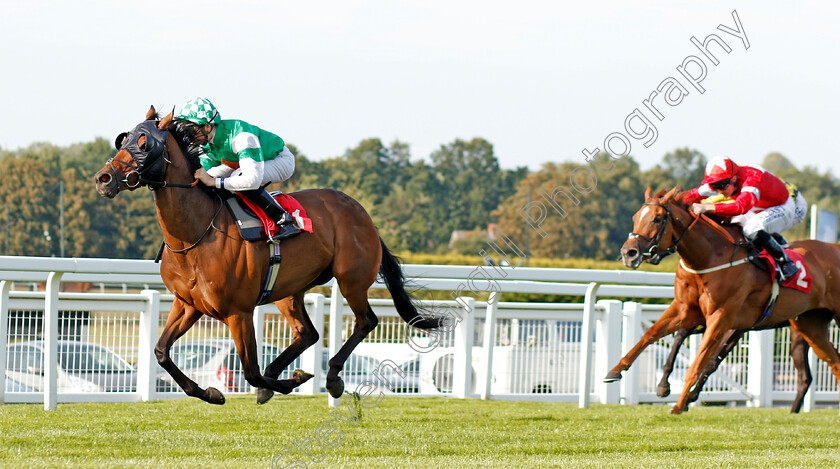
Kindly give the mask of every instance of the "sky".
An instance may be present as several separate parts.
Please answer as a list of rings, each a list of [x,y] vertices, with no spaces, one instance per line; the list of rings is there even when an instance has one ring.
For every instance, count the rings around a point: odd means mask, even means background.
[[[492,143],[502,168],[525,166],[537,171],[545,162],[584,162],[581,150],[604,149],[605,139],[620,154],[620,140],[606,138],[618,131],[631,143],[630,154],[647,170],[673,149],[690,146],[709,157],[726,154],[742,164],[758,164],[769,152],[780,152],[800,168],[807,164],[840,177],[840,162],[831,146],[838,130],[840,26],[840,6],[835,2],[636,1],[580,2],[467,0],[239,1],[122,2],[81,0],[70,2],[0,0],[0,106],[0,149],[13,150],[39,141],[62,145],[113,137],[141,122],[150,105],[168,112],[196,95],[211,98],[224,118],[242,119],[279,135],[313,161],[338,156],[370,136],[409,143],[414,160],[425,159],[435,150],[457,139],[485,138]],[[637,108],[656,129],[656,139],[630,137],[624,121]],[[669,76],[681,82],[688,94],[672,106],[652,94]],[[676,68],[693,55],[705,63],[706,73],[697,90]],[[707,48],[720,63],[714,66],[690,40],[702,41],[714,33],[732,50],[728,54],[713,43]],[[736,31],[735,10],[747,42],[718,28],[719,24]],[[685,72],[698,77],[700,65],[687,63]],[[629,126],[641,135],[644,125],[637,117]],[[643,104],[646,99],[660,112],[661,121]]]

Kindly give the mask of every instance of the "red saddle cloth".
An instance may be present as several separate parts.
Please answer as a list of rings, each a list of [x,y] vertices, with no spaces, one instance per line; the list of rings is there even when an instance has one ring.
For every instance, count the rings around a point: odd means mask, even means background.
[[[784,282],[782,286],[799,290],[806,293],[810,293],[812,278],[806,267],[805,261],[801,254],[791,249],[785,249],[785,252],[794,264],[801,270],[793,277]],[[770,266],[771,276],[771,281],[776,281],[776,260],[765,250],[761,252],[760,257],[766,260]]]
[[[274,197],[280,204],[297,222],[299,228],[304,231],[313,233],[312,221],[307,215],[303,206],[294,198],[286,194],[280,194]],[[266,231],[270,236],[274,236],[280,228],[269,218],[259,206],[247,198],[236,192],[237,197],[254,212],[262,223]]]

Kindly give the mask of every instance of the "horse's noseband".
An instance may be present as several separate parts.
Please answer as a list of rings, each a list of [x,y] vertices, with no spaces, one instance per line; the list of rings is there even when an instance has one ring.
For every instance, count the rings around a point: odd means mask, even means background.
[[[645,236],[634,232],[629,233],[629,238],[636,239],[642,239],[650,244],[648,251],[642,253],[641,256],[648,259],[649,264],[657,265],[663,259],[676,251],[676,247],[682,239],[682,236],[674,245],[663,251],[659,251],[659,246],[662,240],[670,218],[671,218],[670,208],[666,205],[654,203],[646,203],[642,205],[650,205],[660,207],[664,209],[666,213],[656,234],[651,239]],[[675,220],[679,221],[678,219],[674,218]]]
[[[154,186],[164,185],[165,169],[164,161],[165,145],[168,134],[168,130],[162,130],[157,127],[157,121],[147,120],[138,125],[129,132],[125,132],[118,135],[115,141],[115,146],[117,150],[125,149],[133,159],[135,166],[124,162],[120,162],[132,168],[125,176],[124,182],[132,188],[144,183]],[[129,177],[135,171],[139,176],[137,182],[133,185],[127,181]],[[111,158],[108,163],[113,167],[115,159]],[[139,142],[145,135],[145,140],[141,146]]]

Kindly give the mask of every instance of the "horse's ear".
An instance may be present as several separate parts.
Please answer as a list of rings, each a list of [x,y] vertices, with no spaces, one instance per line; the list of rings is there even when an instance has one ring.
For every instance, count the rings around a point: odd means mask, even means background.
[[[150,120],[151,119],[156,115],[156,111],[153,105],[152,105],[146,115],[146,120]]]
[[[174,109],[173,111],[166,115],[158,124],[158,128],[162,130],[168,130],[174,116]]]
[[[649,186],[648,186],[645,193],[645,201],[649,200],[651,198],[652,188]]]
[[[672,201],[674,196],[677,192],[679,187],[675,187],[669,191],[662,197],[661,201],[663,204],[667,204],[671,202]]]

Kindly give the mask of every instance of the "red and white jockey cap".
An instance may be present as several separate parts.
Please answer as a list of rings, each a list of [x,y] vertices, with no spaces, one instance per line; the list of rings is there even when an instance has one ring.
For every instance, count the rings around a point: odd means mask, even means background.
[[[705,177],[700,184],[711,184],[715,182],[731,178],[738,172],[738,165],[727,157],[715,157],[708,162],[705,169]]]

